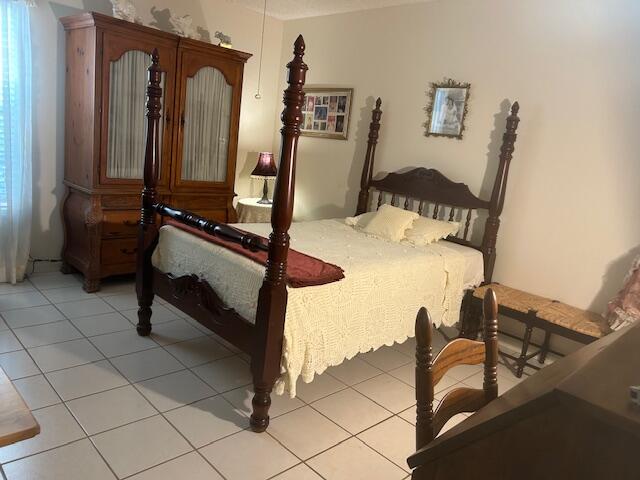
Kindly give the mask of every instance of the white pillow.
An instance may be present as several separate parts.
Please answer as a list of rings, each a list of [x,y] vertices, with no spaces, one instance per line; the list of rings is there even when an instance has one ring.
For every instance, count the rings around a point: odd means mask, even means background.
[[[421,217],[414,221],[412,227],[406,233],[406,239],[411,243],[417,246],[424,246],[444,238],[450,235],[455,235],[461,226],[458,222],[437,220],[425,217]]]
[[[369,212],[353,217],[349,217],[345,218],[345,224],[351,226],[355,228],[360,229],[364,228],[376,214],[376,212]]]
[[[405,232],[419,216],[416,212],[409,211],[386,204],[381,206],[367,224],[362,230],[365,233],[395,242],[399,242],[405,238]]]

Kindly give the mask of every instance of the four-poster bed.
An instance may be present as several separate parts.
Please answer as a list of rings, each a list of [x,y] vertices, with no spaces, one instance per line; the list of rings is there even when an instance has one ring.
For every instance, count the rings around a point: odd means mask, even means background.
[[[149,335],[151,331],[151,305],[156,294],[251,356],[254,393],[251,426],[254,431],[265,431],[269,422],[270,395],[283,370],[286,339],[285,323],[289,324],[291,311],[313,298],[310,293],[301,300],[302,292],[336,292],[346,289],[358,275],[345,264],[345,279],[328,285],[289,289],[287,282],[287,264],[290,242],[290,230],[305,235],[298,224],[292,224],[297,144],[302,120],[303,90],[307,66],[303,61],[305,43],[300,35],[294,44],[294,58],[288,65],[288,87],[285,91],[280,164],[275,188],[269,240],[225,224],[209,220],[158,202],[156,189],[158,156],[158,125],[160,106],[160,73],[156,54],[149,70],[148,109],[148,129],[142,198],[142,215],[139,233],[138,263],[136,287],[139,301],[139,335]],[[449,218],[459,218],[463,210],[489,210],[482,245],[474,245],[469,239],[472,213],[467,214],[463,237],[447,239],[480,252],[484,260],[485,279],[490,281],[495,259],[495,245],[504,198],[509,167],[516,137],[518,104],[514,104],[503,139],[499,165],[491,200],[485,201],[473,195],[465,184],[452,182],[435,170],[419,168],[403,173],[392,173],[379,180],[372,180],[375,154],[382,112],[379,98],[372,116],[357,213],[366,212],[371,188],[379,191],[378,206],[383,203],[386,195],[391,195],[391,204],[396,205],[403,196],[405,211],[416,201],[420,215],[427,212],[433,203],[433,218],[440,218],[449,207]],[[238,287],[237,282],[247,271],[260,273],[260,286],[250,314],[222,298]],[[266,252],[266,269],[175,227],[176,222],[226,240],[252,252]],[[349,314],[331,318],[330,304],[322,304],[320,310],[326,314],[324,319],[316,320],[314,334],[329,342],[331,332],[317,331],[324,323],[334,325],[351,321]],[[183,251],[179,260],[200,259],[191,270],[180,271],[171,260],[172,246],[182,245]],[[339,235],[357,235],[335,221],[308,227],[307,233],[320,226],[332,232],[334,244],[339,240]],[[218,256],[225,257],[227,268],[214,279],[207,276],[215,267],[201,267]],[[384,247],[399,260],[403,251],[417,256],[418,249],[389,244]],[[157,214],[172,219],[173,225],[159,229]],[[399,329],[391,334],[390,341],[401,341],[407,338],[406,332]],[[383,241],[371,239],[357,232],[370,247],[383,247]],[[350,358],[367,344],[362,343],[340,358]],[[310,245],[310,240],[294,236],[297,246]],[[384,328],[379,319],[366,317],[375,328]],[[238,274],[233,269],[229,259],[238,257]],[[323,251],[317,247],[315,251],[301,250],[310,255]],[[429,258],[438,258],[438,266],[443,263],[438,255],[431,253]],[[363,336],[371,325],[361,324]],[[297,322],[308,313],[298,313]],[[353,256],[358,256],[357,249],[352,248]],[[360,288],[366,297],[368,288]],[[408,330],[414,330],[411,318]],[[382,343],[367,347],[378,348]],[[415,318],[415,308],[410,315]]]

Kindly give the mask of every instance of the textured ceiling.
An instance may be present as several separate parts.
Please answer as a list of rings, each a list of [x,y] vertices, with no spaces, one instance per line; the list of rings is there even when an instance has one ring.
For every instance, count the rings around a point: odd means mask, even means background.
[[[267,4],[267,14],[283,20],[326,15],[371,9],[415,3],[421,3],[430,0],[266,0]],[[232,3],[237,4],[262,13],[264,6],[264,0],[226,0]]]

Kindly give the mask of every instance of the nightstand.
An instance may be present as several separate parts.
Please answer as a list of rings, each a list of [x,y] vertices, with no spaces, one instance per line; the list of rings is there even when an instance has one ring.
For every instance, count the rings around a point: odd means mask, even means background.
[[[269,223],[271,219],[272,204],[261,204],[257,202],[261,199],[259,198],[245,198],[239,200],[237,205],[238,221],[241,223]]]

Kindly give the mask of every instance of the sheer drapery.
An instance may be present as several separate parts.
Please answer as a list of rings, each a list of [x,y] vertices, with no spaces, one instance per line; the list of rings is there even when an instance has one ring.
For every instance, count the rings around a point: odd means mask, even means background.
[[[107,153],[107,178],[142,178],[146,140],[147,123],[145,115],[146,107],[147,70],[151,62],[151,56],[143,51],[132,50],[124,53],[118,60],[111,62],[110,69],[109,114],[109,129]],[[162,146],[162,119],[161,117],[159,142]],[[161,84],[164,93],[164,72]]]
[[[220,71],[212,67],[204,67],[198,71],[195,76],[187,79],[186,94],[185,122],[183,142],[182,180],[209,181],[215,181],[222,182],[226,180],[232,93],[232,89]]]
[[[32,196],[32,159],[31,44],[28,6],[25,2],[16,2],[8,0],[0,0],[0,282],[9,282],[14,283],[23,279],[29,255],[31,226]]]

